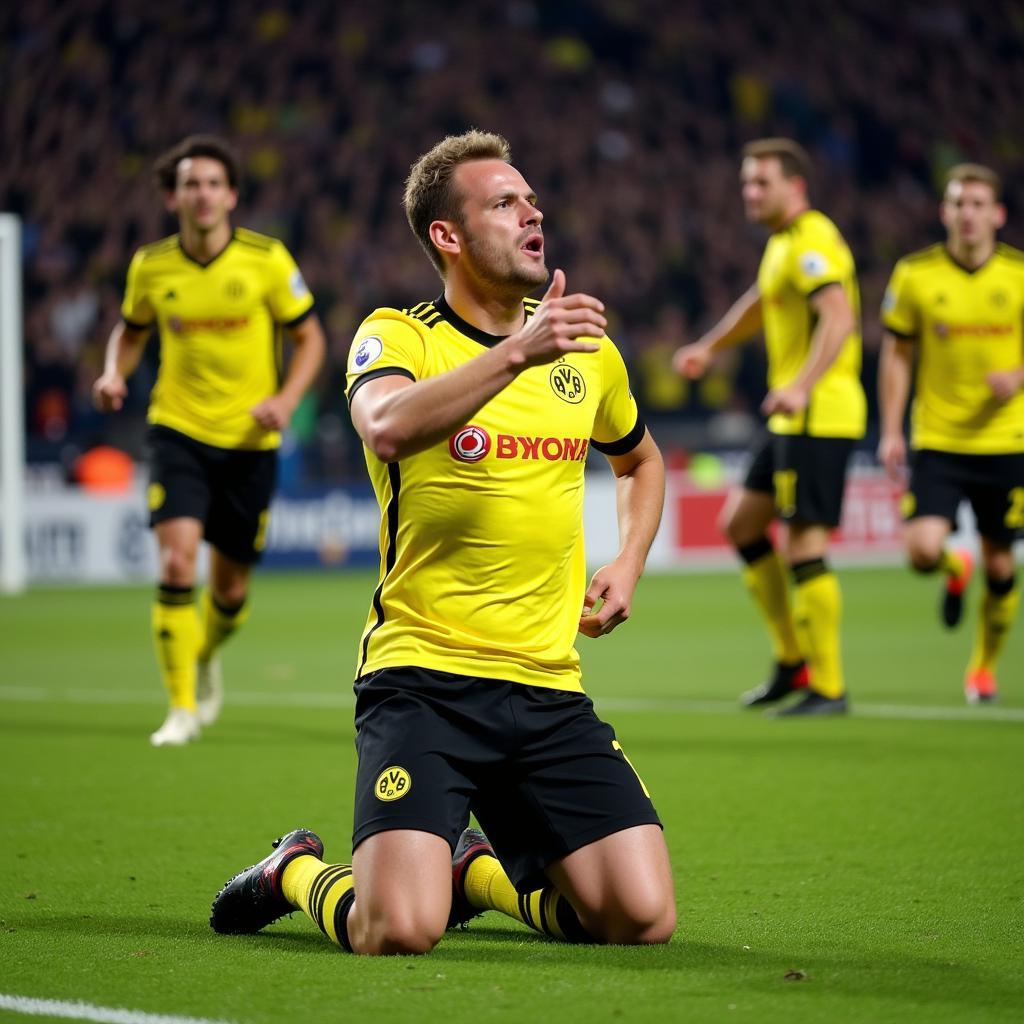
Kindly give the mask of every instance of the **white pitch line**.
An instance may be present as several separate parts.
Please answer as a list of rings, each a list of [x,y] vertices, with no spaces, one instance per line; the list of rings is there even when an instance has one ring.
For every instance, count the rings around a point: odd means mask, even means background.
[[[98,1022],[105,1024],[230,1024],[225,1021],[213,1019],[150,1013],[137,1010],[98,1006],[80,1001],[69,1001],[33,998],[0,993],[0,1009],[31,1016],[46,1016]]]
[[[958,721],[1016,723],[1024,722],[1024,708],[906,705],[864,703],[853,699],[852,716],[887,720]],[[125,690],[0,686],[0,702],[91,704],[150,705],[162,703],[162,696],[158,690]],[[679,714],[739,714],[741,709],[734,701],[661,698],[624,698],[594,697],[598,710]],[[346,693],[304,693],[285,690],[278,692],[248,692],[231,690],[228,696],[229,703],[249,707],[352,708],[354,697]]]

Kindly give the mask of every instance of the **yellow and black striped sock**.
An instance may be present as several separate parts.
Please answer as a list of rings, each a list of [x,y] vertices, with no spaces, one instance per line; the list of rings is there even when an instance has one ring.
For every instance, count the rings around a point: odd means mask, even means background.
[[[998,658],[1004,646],[1020,602],[1020,591],[1015,586],[1015,577],[1001,580],[987,578],[987,589],[981,604],[974,644],[968,670],[984,669],[993,672]]]
[[[198,656],[199,661],[209,661],[215,651],[235,632],[244,624],[249,614],[249,606],[247,602],[231,607],[219,603],[206,587],[202,594],[200,602],[200,612],[202,623],[202,640]]]
[[[766,536],[750,544],[741,546],[737,550],[745,564],[742,573],[745,584],[761,614],[769,633],[776,661],[790,665],[800,662],[805,657],[800,647],[789,597],[784,563],[774,548],[770,539]]]
[[[595,940],[584,930],[572,905],[553,885],[525,894],[519,894],[496,858],[484,854],[476,857],[466,870],[464,889],[466,897],[471,905],[480,910],[496,910],[551,938],[572,943],[591,943]]]
[[[794,605],[795,619],[810,668],[810,687],[824,696],[834,699],[844,696],[845,688],[841,659],[840,627],[842,607],[841,592],[837,577],[829,569],[824,559],[818,558],[794,564],[791,568],[796,587]]]
[[[152,609],[151,625],[158,667],[172,707],[196,711],[196,658],[200,637],[200,626],[195,606],[193,588],[160,584]]]
[[[352,952],[347,930],[347,920],[355,899],[351,865],[328,865],[312,855],[298,856],[286,866],[281,878],[282,892],[289,903],[301,910],[314,922],[329,939],[347,951]]]

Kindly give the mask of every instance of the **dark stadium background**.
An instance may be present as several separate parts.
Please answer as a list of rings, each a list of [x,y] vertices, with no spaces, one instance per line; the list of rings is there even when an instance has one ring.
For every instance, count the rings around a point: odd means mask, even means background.
[[[101,418],[88,402],[133,248],[175,230],[150,183],[152,157],[186,134],[202,130],[227,135],[244,156],[246,179],[237,222],[284,238],[306,273],[330,338],[330,364],[295,420],[291,480],[344,482],[364,473],[341,395],[345,357],[356,324],[377,304],[403,305],[439,294],[440,285],[405,225],[399,198],[409,163],[442,135],[474,125],[504,133],[545,211],[549,265],[565,267],[571,288],[597,293],[613,311],[612,334],[627,356],[639,397],[662,445],[679,450],[742,445],[755,422],[764,369],[756,346],[732,357],[701,385],[687,386],[667,370],[670,351],[720,313],[754,275],[763,235],[744,223],[737,188],[737,148],[751,137],[779,133],[800,139],[815,157],[814,199],[843,229],[859,264],[864,311],[865,383],[873,402],[880,294],[896,257],[940,238],[936,194],[945,168],[965,158],[990,163],[1003,173],[1011,219],[1004,239],[1024,244],[1024,149],[1019,104],[1024,85],[1024,7],[1013,3],[782,0],[757,7],[741,0],[604,0],[357,4],[280,0],[197,5],[191,0],[27,0],[0,11],[0,92],[3,96],[0,207],[24,218],[26,422],[30,460],[69,467],[80,452],[103,441],[141,455],[144,407],[156,364],[156,344],[133,382],[127,416]]]

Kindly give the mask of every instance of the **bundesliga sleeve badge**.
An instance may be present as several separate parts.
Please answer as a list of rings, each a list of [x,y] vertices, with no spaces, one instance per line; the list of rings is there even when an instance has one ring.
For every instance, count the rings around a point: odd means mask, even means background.
[[[383,354],[383,346],[382,339],[377,336],[369,336],[360,340],[354,350],[354,354],[352,358],[352,369],[357,372],[364,370],[375,362]]]

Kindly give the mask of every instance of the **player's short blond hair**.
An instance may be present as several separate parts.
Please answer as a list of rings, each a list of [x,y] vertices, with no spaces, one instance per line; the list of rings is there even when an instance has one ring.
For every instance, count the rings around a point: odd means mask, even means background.
[[[410,227],[431,260],[443,276],[444,268],[440,253],[431,242],[428,228],[436,220],[449,220],[461,225],[463,198],[454,185],[453,176],[456,167],[463,163],[476,160],[495,159],[509,162],[511,154],[508,142],[501,135],[472,129],[460,135],[447,137],[417,159],[411,169],[406,182],[404,197],[404,207]]]
[[[778,159],[784,176],[788,178],[799,176],[809,181],[811,170],[811,160],[806,150],[798,143],[791,139],[779,137],[772,137],[752,141],[743,146],[742,155],[743,159],[774,157]]]
[[[953,167],[947,172],[944,193],[951,183],[980,182],[991,187],[996,202],[1001,202],[1002,196],[1002,182],[998,173],[989,167],[975,163],[961,163]]]

